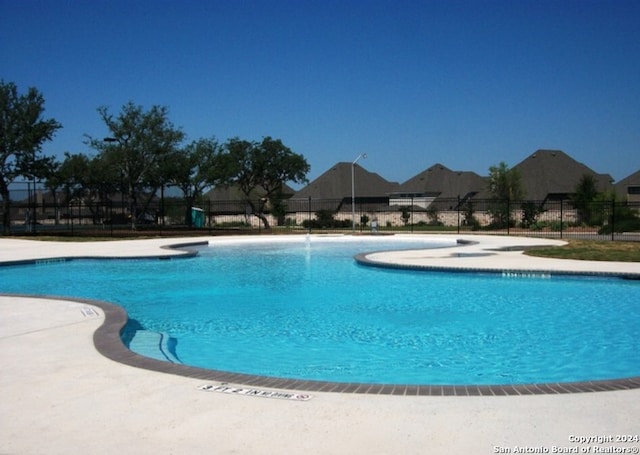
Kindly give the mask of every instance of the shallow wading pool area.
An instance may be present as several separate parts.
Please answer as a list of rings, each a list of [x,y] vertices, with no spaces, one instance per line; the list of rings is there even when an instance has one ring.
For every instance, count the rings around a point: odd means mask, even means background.
[[[121,305],[131,318],[121,336],[131,349],[145,356],[208,369],[268,377],[347,383],[466,386],[471,385],[560,383],[640,377],[640,362],[636,361],[640,343],[634,330],[640,320],[640,281],[615,278],[521,274],[472,273],[399,270],[369,267],[358,264],[353,257],[364,252],[443,247],[455,251],[455,240],[419,240],[414,237],[301,237],[225,240],[197,248],[197,257],[177,260],[97,260],[43,261],[37,264],[1,267],[0,292],[52,295],[97,299]]]

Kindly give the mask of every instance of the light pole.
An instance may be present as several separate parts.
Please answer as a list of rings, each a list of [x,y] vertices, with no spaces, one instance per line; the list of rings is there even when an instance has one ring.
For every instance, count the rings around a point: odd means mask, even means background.
[[[125,215],[124,192],[124,170],[120,167],[120,184],[121,200],[120,211],[122,218],[122,222],[126,219]],[[105,137],[102,141],[111,145],[116,144],[120,147],[120,143],[118,139],[114,137]],[[135,220],[133,216],[131,217],[132,223],[132,229],[135,229]],[[133,213],[131,204],[129,208],[131,213]],[[113,224],[113,215],[112,217],[112,226]]]
[[[351,189],[352,195],[351,193],[352,211],[352,233],[355,233],[355,222],[356,224],[355,217],[355,165],[360,158],[366,159],[367,157],[366,153],[357,156],[356,159],[352,162],[351,171]]]

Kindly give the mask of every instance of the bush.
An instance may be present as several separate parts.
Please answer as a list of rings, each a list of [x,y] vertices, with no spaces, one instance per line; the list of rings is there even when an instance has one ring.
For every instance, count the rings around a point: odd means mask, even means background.
[[[567,223],[562,223],[559,221],[538,221],[530,226],[530,230],[539,231],[547,229],[551,231],[559,231],[563,230],[567,228]]]
[[[342,229],[351,227],[352,223],[350,220],[334,220],[334,212],[329,210],[321,210],[315,213],[316,218],[312,220],[304,220],[302,224],[304,228],[321,229]]]
[[[330,222],[326,220],[320,220],[314,219],[312,220],[305,220],[302,222],[302,226],[307,229],[344,229],[351,228],[352,224],[350,220],[331,220]]]
[[[215,223],[215,227],[218,228],[246,228],[251,226],[249,223],[241,221],[228,221],[230,222]]]
[[[530,225],[529,228],[532,231],[541,231],[546,227],[548,226],[548,223],[544,222],[537,222]],[[523,222],[523,228],[525,227]]]
[[[402,207],[399,209],[401,212],[401,219],[405,226],[407,226],[411,217],[410,208],[408,207]]]
[[[634,218],[628,218],[615,221],[615,224],[608,224],[599,229],[598,234],[611,234],[613,231],[618,233],[629,232],[636,232],[640,231],[640,218]]]
[[[472,231],[477,231],[481,229],[481,224],[479,220],[474,216],[470,216],[472,217],[465,219],[465,224],[470,226]]]
[[[544,209],[533,202],[525,202],[521,204],[522,214],[522,227],[526,229],[530,227],[533,229],[533,226],[537,224],[537,220],[538,216],[544,212]]]
[[[565,222],[558,221],[554,221],[549,223],[549,226],[552,231],[557,231],[566,230],[568,226],[569,225]]]

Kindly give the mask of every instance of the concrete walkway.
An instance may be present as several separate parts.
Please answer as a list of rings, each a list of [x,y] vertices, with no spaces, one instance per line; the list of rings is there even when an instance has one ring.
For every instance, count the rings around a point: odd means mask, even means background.
[[[554,447],[569,447],[595,454],[594,448],[627,448],[637,453],[640,443],[622,443],[608,437],[640,434],[640,390],[572,394],[493,397],[417,397],[326,393],[314,392],[310,401],[293,401],[201,391],[207,381],[153,372],[116,363],[100,355],[93,346],[93,333],[105,320],[101,309],[86,304],[42,298],[0,296],[0,391],[0,454],[298,454],[470,454],[515,453],[515,449],[539,448],[553,453]],[[191,243],[195,239],[165,239],[80,243],[58,243],[0,239],[0,262],[79,256],[126,256],[179,254],[160,248],[167,244]],[[510,269],[532,263],[519,252],[497,252],[491,256],[427,257],[410,259],[425,265],[443,260],[487,262],[493,267],[508,263]],[[474,237],[479,243],[462,251],[471,253],[531,242],[554,243],[539,239]],[[640,264],[613,264],[624,272],[637,272]],[[577,441],[591,437],[604,439],[603,443]],[[596,263],[593,270],[602,269],[603,264]],[[220,241],[216,237],[196,240]],[[393,253],[386,260],[399,260]],[[567,267],[577,266],[571,261],[565,263]]]

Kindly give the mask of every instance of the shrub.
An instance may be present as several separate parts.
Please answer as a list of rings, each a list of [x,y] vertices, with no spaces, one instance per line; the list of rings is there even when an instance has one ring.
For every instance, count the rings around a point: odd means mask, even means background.
[[[472,217],[466,219],[465,222],[470,226],[472,231],[477,231],[481,229],[481,224],[479,220],[474,216],[470,216]]]
[[[607,224],[598,230],[598,234],[611,234],[613,231],[618,233],[627,232],[636,232],[640,231],[640,218],[635,217],[620,219],[616,217],[615,224]]]
[[[411,216],[409,207],[402,207],[399,209],[401,212],[401,219],[405,226],[407,226]]]
[[[522,227],[525,228],[533,227],[537,221],[537,217],[545,210],[533,202],[525,202],[521,204],[522,214]]]
[[[304,220],[302,224],[304,228],[323,229],[342,229],[351,227],[352,222],[349,220],[334,220],[334,212],[330,210],[320,210],[315,214],[317,218],[310,220]]]

